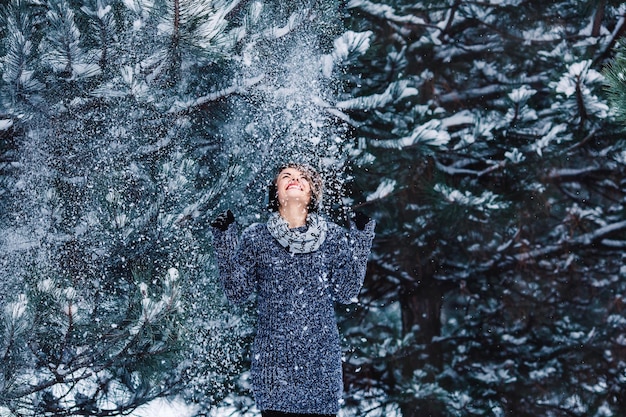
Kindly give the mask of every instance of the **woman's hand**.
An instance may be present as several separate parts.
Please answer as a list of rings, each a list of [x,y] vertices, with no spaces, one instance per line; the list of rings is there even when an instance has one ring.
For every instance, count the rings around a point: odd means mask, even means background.
[[[217,218],[210,223],[211,226],[221,231],[225,231],[228,229],[229,225],[233,223],[235,219],[233,214],[230,209],[224,213],[220,214]]]
[[[353,221],[355,225],[358,230],[364,230],[365,226],[368,224],[371,219],[366,215],[359,211],[356,211],[354,214]]]

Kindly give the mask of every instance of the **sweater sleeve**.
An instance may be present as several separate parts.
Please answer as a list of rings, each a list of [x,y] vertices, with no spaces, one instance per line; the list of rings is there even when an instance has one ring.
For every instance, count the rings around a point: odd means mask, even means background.
[[[367,260],[370,253],[372,242],[374,235],[375,221],[371,220],[362,231],[351,226],[345,239],[342,239],[338,249],[332,258],[330,264],[330,282],[332,294],[336,301],[345,304],[355,302],[362,287],[366,272]]]
[[[240,239],[237,238],[237,225],[233,223],[224,231],[213,228],[214,241],[214,245],[218,266],[221,285],[228,300],[233,303],[240,303],[246,301],[254,290],[256,286],[257,278],[257,265],[252,235],[247,228],[243,233]]]

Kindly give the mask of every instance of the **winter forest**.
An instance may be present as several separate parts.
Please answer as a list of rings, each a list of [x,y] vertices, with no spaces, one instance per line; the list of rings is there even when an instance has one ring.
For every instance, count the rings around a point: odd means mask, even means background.
[[[340,416],[452,417],[456,416],[607,417],[626,414],[626,4],[614,0],[0,0],[0,416],[124,416],[159,398],[183,400],[197,416],[257,416],[248,381],[249,349],[254,331],[254,300],[239,306],[227,304],[218,280],[209,221],[230,208],[242,227],[266,219],[267,186],[277,165],[289,161],[309,162],[325,175],[324,215],[343,225],[356,209],[377,220],[376,237],[359,303],[337,307],[342,339],[345,394]]]

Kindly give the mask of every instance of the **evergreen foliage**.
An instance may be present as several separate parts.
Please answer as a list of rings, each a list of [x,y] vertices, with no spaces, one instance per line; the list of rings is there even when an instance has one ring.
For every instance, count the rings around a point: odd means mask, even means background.
[[[364,416],[538,416],[618,416],[626,413],[620,394],[624,387],[623,327],[625,187],[623,44],[625,7],[619,0],[583,1],[352,1],[104,0],[6,0],[0,6],[0,266],[1,273],[0,411],[17,416],[122,415],[157,397],[179,395],[196,404],[198,415],[208,415],[213,407],[224,403],[244,415],[254,412],[243,371],[253,318],[249,306],[227,307],[216,279],[207,220],[229,207],[243,226],[261,220],[265,185],[276,165],[291,159],[314,164],[329,179],[323,210],[338,218],[357,207],[378,220],[377,236],[361,303],[341,311],[346,348],[346,414]]]
[[[372,32],[371,47],[347,80],[346,98],[338,104],[361,146],[359,169],[355,171],[356,204],[379,220],[378,233],[362,304],[348,315],[344,325],[353,349],[347,364],[351,408],[356,415],[451,416],[461,415],[570,416],[622,415],[626,410],[617,393],[623,389],[624,360],[621,356],[621,295],[624,290],[625,173],[624,142],[606,99],[601,71],[611,48],[624,33],[624,6],[618,2],[427,2],[352,0],[347,6],[353,30]]]
[[[219,171],[215,164],[198,163],[193,156],[198,128],[192,107],[180,112],[178,104],[198,95],[197,90],[213,89],[216,83],[203,79],[202,72],[229,58],[235,45],[224,15],[230,10],[226,2],[82,2],[51,1],[44,3],[15,0],[1,10],[8,33],[3,42],[2,85],[3,154],[7,160],[2,177],[2,274],[12,278],[2,283],[1,299],[4,309],[0,406],[19,416],[106,415],[125,414],[155,398],[179,392],[210,404],[222,399],[239,371],[239,350],[248,331],[246,322],[233,322],[229,329],[222,328],[231,313],[225,310],[210,261],[210,237],[206,232],[204,213],[216,202],[222,179],[202,188],[196,185],[200,173]]]
[[[626,57],[625,53],[626,49],[626,42],[622,40],[619,44],[614,58],[605,69],[604,73],[606,77],[608,86],[608,92],[617,118],[623,122],[626,122]]]
[[[1,9],[3,40],[1,44],[0,123],[2,150],[0,259],[4,276],[11,277],[0,284],[0,301],[4,309],[0,407],[13,415],[123,415],[157,397],[179,395],[195,403],[202,414],[241,387],[244,398],[234,393],[227,401],[246,401],[245,381],[239,379],[250,337],[248,305],[238,310],[227,306],[215,277],[207,221],[229,206],[244,225],[261,218],[266,183],[277,165],[292,159],[312,163],[328,176],[341,173],[351,147],[328,102],[335,90],[331,73],[359,51],[342,52],[352,41],[333,42],[339,31],[335,1],[261,3],[220,0],[192,1],[46,1],[10,0]],[[341,212],[339,177],[325,196],[325,206]]]

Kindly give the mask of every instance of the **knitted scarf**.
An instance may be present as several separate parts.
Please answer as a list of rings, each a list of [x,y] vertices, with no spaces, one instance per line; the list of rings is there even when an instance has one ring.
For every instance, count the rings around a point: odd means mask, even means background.
[[[297,228],[290,229],[286,221],[277,213],[272,213],[267,222],[267,227],[271,235],[285,248],[292,253],[309,253],[318,250],[321,245],[325,240],[327,231],[327,224],[324,219],[313,213],[308,214],[306,222],[307,229]]]

